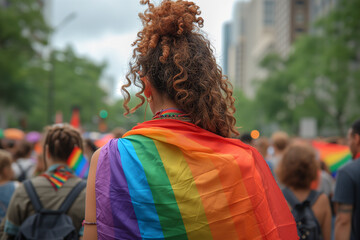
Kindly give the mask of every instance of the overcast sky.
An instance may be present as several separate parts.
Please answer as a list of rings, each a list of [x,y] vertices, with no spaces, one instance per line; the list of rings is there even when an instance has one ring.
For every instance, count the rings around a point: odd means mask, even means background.
[[[53,0],[53,4],[50,8],[50,21],[54,27],[58,26],[68,15],[75,13],[75,18],[61,25],[54,34],[52,44],[58,47],[63,47],[69,44],[73,46],[76,52],[82,55],[85,55],[99,62],[104,61],[108,62],[107,74],[115,77],[120,86],[128,69],[128,63],[132,53],[131,43],[136,39],[136,33],[140,30],[142,26],[137,14],[145,9],[145,8],[139,4],[140,0]],[[209,38],[215,49],[215,53],[219,64],[221,64],[222,28],[223,24],[231,19],[233,6],[236,0],[192,0],[199,6],[202,13],[201,15],[204,19],[204,26],[203,30],[208,34]]]

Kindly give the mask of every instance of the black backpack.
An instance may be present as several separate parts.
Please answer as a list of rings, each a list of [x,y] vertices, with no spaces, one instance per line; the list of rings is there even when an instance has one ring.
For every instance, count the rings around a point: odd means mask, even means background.
[[[314,214],[311,208],[312,206],[320,195],[320,193],[312,190],[306,200],[300,203],[290,189],[286,188],[282,190],[282,191],[287,201],[290,205],[292,209],[292,213],[296,222],[297,226],[298,234],[301,240],[322,240],[321,228],[319,223]]]
[[[20,174],[17,180],[20,182],[22,182],[26,180],[27,178],[27,174],[29,170],[33,167],[32,165],[25,169],[17,162],[15,162],[18,167],[20,171]]]
[[[50,239],[55,240],[62,240],[64,239],[69,240],[78,239],[78,233],[75,228],[73,224],[72,219],[66,213],[69,209],[80,193],[86,186],[86,182],[84,181],[79,182],[71,191],[66,198],[58,210],[48,210],[43,208],[38,196],[30,180],[28,180],[23,183],[26,190],[30,198],[36,212],[34,215],[28,217],[21,225],[18,233],[15,239],[20,240],[46,240]]]

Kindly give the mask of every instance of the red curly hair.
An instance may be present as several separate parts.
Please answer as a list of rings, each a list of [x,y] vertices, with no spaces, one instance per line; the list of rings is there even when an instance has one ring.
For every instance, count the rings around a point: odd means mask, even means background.
[[[229,137],[233,134],[238,134],[235,127],[236,119],[232,116],[235,111],[232,87],[227,78],[217,64],[210,43],[199,30],[203,25],[203,20],[200,16],[199,8],[195,3],[181,0],[174,1],[164,0],[157,8],[148,0],[142,0],[141,4],[148,4],[148,9],[139,14],[144,27],[137,35],[136,41],[134,41],[133,60],[130,64],[130,72],[126,75],[127,83],[121,87],[124,98],[125,115],[133,112],[145,103],[145,99],[142,95],[145,89],[144,83],[140,79],[146,76],[149,80],[152,86],[156,88],[160,94],[165,94],[170,99],[175,102],[177,106],[189,115],[193,123],[204,129],[225,137]],[[141,89],[135,94],[142,102],[130,110],[128,106],[130,95],[127,89],[133,84]]]

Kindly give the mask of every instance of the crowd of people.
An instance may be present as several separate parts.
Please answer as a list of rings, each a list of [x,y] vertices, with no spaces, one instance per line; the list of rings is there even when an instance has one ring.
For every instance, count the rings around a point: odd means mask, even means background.
[[[98,149],[93,140],[84,138],[80,131],[67,124],[57,124],[47,127],[44,133],[31,141],[24,136],[14,138],[6,136],[0,140],[0,239],[238,239],[352,239],[360,239],[360,210],[358,205],[360,190],[360,119],[349,128],[348,143],[354,160],[339,170],[335,181],[316,151],[308,140],[290,137],[284,132],[276,132],[271,137],[254,140],[246,134],[239,138],[234,116],[234,100],[229,82],[217,64],[208,40],[200,30],[204,23],[198,6],[192,2],[163,0],[157,7],[147,0],[140,1],[148,8],[140,16],[144,28],[138,33],[126,83],[122,88],[124,95],[126,113],[134,112],[146,102],[154,115],[152,119],[139,124],[127,132],[122,129],[116,129],[111,140]],[[142,102],[130,110],[128,104],[131,97],[128,89],[137,86],[139,91],[136,95]]]

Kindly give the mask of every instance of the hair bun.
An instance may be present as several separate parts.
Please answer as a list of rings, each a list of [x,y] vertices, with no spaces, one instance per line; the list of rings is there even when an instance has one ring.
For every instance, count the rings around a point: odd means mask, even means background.
[[[203,26],[203,19],[196,16],[200,14],[199,8],[195,3],[186,1],[179,0],[175,2],[170,0],[164,0],[158,7],[154,7],[150,0],[142,0],[141,3],[143,4],[147,4],[149,8],[142,14],[139,14],[144,26],[144,30],[146,31],[145,35],[150,36],[157,35],[157,39],[163,36],[177,36],[189,33],[198,28]]]

